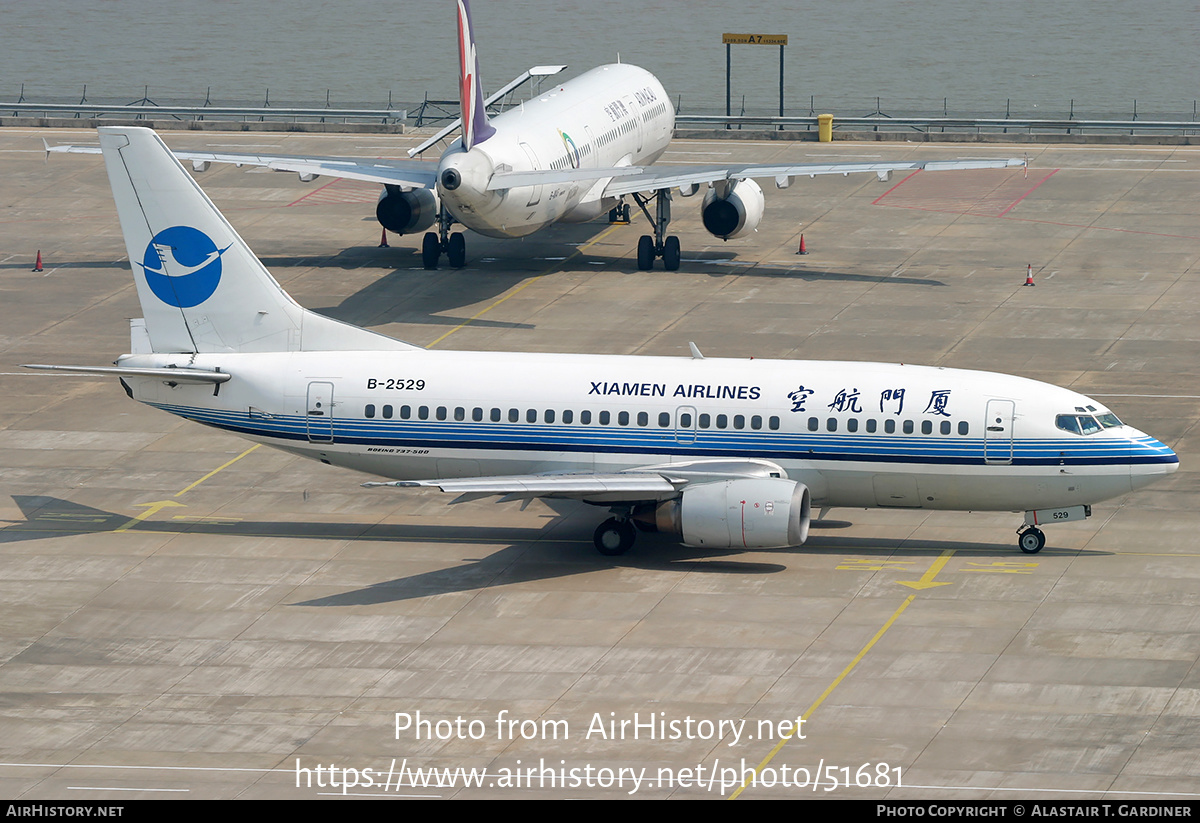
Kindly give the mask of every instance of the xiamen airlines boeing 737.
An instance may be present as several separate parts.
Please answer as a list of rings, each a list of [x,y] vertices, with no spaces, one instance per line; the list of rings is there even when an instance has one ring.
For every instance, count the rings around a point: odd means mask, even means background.
[[[424,233],[422,251],[424,267],[436,268],[443,253],[452,267],[462,267],[466,260],[465,235],[451,230],[456,223],[481,234],[499,238],[521,238],[557,222],[587,222],[608,213],[611,222],[629,222],[632,201],[649,221],[653,233],[641,236],[637,248],[638,269],[649,270],[660,257],[666,270],[679,269],[681,249],[677,235],[668,235],[673,189],[686,198],[707,187],[700,206],[702,224],[711,235],[728,240],[754,231],[763,217],[766,198],[756,179],[773,179],[778,188],[786,188],[796,177],[832,174],[873,173],[886,180],[894,171],[999,168],[1024,165],[1017,159],[851,163],[650,167],[666,149],[674,133],[675,113],[664,87],[649,71],[628,64],[600,66],[491,119],[486,111],[468,0],[458,0],[458,41],[460,64],[460,119],[410,152],[421,154],[461,124],[461,138],[452,142],[436,164],[419,160],[367,160],[349,157],[310,157],[183,151],[175,152],[201,172],[212,162],[259,166],[298,173],[305,181],[324,175],[383,184],[375,215],[386,230],[399,234]],[[95,146],[46,146],[49,152],[97,153]],[[549,76],[564,66],[532,68],[526,75]],[[492,98],[515,86],[520,77]]]
[[[806,539],[812,506],[1024,511],[1020,549],[1037,553],[1046,542],[1040,524],[1085,519],[1097,501],[1128,493],[1175,471],[1179,460],[1168,446],[1125,424],[1095,399],[1045,383],[1001,374],[907,365],[724,359],[655,357],[429,351],[321,316],[298,305],[281,288],[158,137],[146,128],[104,127],[99,137],[145,319],[131,320],[132,350],[112,367],[31,366],[118,375],[130,397],[165,411],[303,456],[388,478],[391,486],[434,486],[465,499],[570,498],[610,510],[594,535],[603,554],[623,554],[634,542],[635,527],[671,532],[691,546],[769,548],[800,545]]]

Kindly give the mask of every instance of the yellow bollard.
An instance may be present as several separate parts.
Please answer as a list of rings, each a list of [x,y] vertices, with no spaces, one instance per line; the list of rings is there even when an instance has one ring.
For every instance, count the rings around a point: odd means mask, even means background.
[[[818,136],[819,142],[832,142],[832,132],[834,115],[830,114],[823,114],[818,116]]]

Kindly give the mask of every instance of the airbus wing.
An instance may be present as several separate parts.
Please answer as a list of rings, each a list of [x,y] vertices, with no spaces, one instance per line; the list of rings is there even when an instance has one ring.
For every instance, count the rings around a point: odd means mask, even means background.
[[[351,179],[382,184],[424,188],[431,188],[436,184],[437,164],[429,161],[397,159],[376,159],[344,157],[275,155],[267,154],[172,150],[173,154],[181,160],[191,161],[194,171],[204,172],[212,162],[268,168],[277,171],[295,172],[307,181],[323,176]],[[47,153],[101,154],[101,147],[73,145],[46,146]]]
[[[998,169],[1026,166],[1022,159],[964,159],[949,161],[912,161],[869,163],[816,163],[759,165],[755,164],[642,167],[636,166],[510,172],[493,174],[488,190],[500,190],[522,186],[557,184],[612,178],[603,191],[603,197],[619,197],[635,193],[674,188],[693,191],[701,184],[715,184],[727,181],[774,178],[780,188],[786,187],[794,177],[840,174],[874,173],[884,181],[895,171]]]

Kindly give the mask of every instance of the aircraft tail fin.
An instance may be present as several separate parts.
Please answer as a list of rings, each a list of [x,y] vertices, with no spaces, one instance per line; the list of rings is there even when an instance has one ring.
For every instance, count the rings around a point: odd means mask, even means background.
[[[460,101],[463,147],[467,150],[491,137],[496,130],[488,123],[479,71],[479,66],[474,35],[474,30],[468,0],[458,0],[458,37],[460,77]]]
[[[151,349],[155,352],[261,352],[413,348],[407,344],[307,311],[289,297],[152,129],[128,127],[100,127],[100,142],[143,312]]]

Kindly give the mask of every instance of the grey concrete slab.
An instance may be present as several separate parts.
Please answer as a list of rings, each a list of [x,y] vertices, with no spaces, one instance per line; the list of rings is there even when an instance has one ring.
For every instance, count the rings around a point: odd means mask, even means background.
[[[43,166],[40,139],[83,141],[85,134],[0,130],[3,214],[0,229],[0,539],[0,791],[13,798],[144,796],[306,798],[340,790],[304,784],[318,765],[378,770],[363,794],[450,797],[625,797],[632,785],[510,788],[517,766],[669,769],[681,780],[644,783],[634,797],[720,797],[694,780],[712,765],[759,764],[780,740],[778,724],[808,713],[805,738],[788,741],[767,767],[871,766],[877,781],[821,796],[885,798],[1111,798],[1134,792],[1197,797],[1200,718],[1199,509],[1200,354],[1197,339],[1200,151],[1185,147],[988,146],[989,155],[1031,155],[1032,168],[987,184],[1009,199],[986,207],[950,174],[907,182],[822,178],[767,192],[767,215],[755,234],[723,244],[701,231],[696,201],[676,200],[674,226],[685,248],[681,272],[635,272],[634,246],[644,227],[565,226],[515,244],[472,236],[465,270],[424,272],[409,237],[378,250],[372,191],[216,166],[197,179],[300,303],[415,343],[443,348],[682,355],[693,340],[709,355],[895,360],[1019,373],[1092,393],[1181,453],[1182,469],[1163,484],[1096,507],[1092,520],[1058,527],[1041,555],[1026,557],[1012,547],[1018,515],[834,510],[798,550],[706,553],[646,535],[629,556],[602,559],[589,546],[596,512],[474,502],[451,507],[439,492],[359,489],[362,477],[261,448],[131,403],[112,380],[22,373],[21,362],[108,363],[128,347],[127,318],[139,315],[105,174],[97,157],[56,157]],[[748,161],[850,159],[863,145],[682,140],[666,161]],[[401,154],[415,137],[270,134],[280,153],[338,154],[369,142],[371,154]],[[382,787],[395,764],[486,770],[480,788]],[[978,147],[875,143],[868,152],[886,159],[978,156]],[[263,142],[262,136],[176,133],[165,138],[180,149]],[[431,733],[396,732],[395,714],[420,711]],[[748,788],[746,798],[798,796],[779,784]],[[450,730],[476,720],[477,739]],[[28,271],[41,248],[45,272]],[[747,722],[735,743],[728,723]],[[802,232],[811,254],[795,255]],[[1030,264],[1038,287],[1022,286]]]

